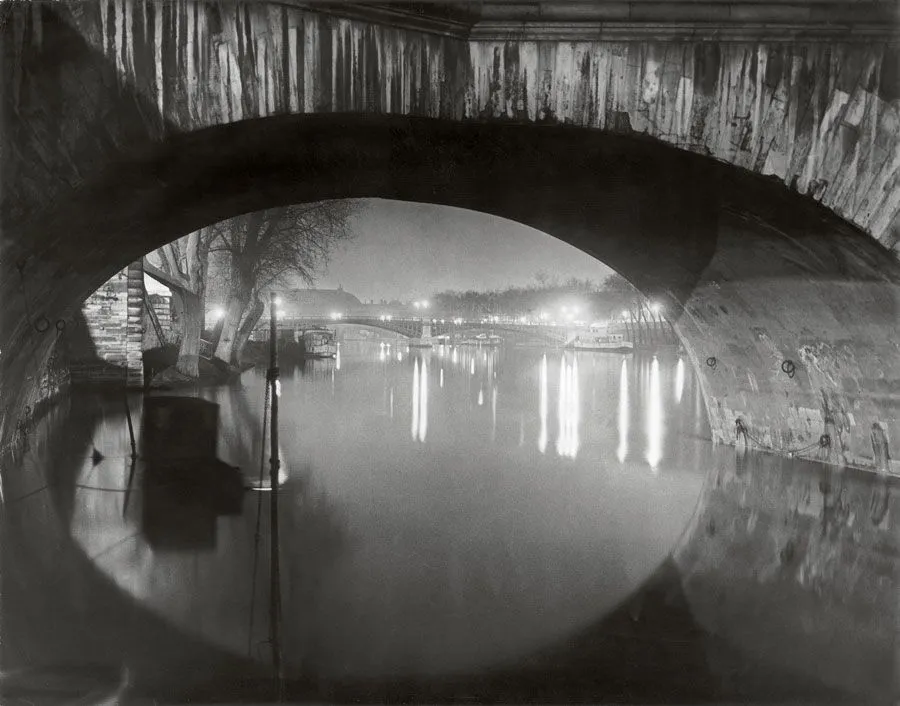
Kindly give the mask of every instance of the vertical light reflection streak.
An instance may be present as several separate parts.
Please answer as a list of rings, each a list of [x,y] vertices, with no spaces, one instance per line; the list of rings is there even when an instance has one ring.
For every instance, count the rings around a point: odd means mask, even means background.
[[[440,378],[439,385],[440,383],[440,388],[443,388],[444,384],[444,372],[443,368],[441,368],[440,373]]]
[[[479,389],[477,404],[480,406],[484,405],[483,404],[483,387]]]
[[[390,407],[390,418],[393,419],[394,417],[394,390],[391,386],[390,393],[390,397],[389,401]]]
[[[675,393],[675,397],[676,403],[680,403],[682,399],[684,386],[684,363],[683,359],[679,358],[676,368]]]
[[[492,390],[492,434],[491,436],[493,442],[496,437],[497,408],[497,388],[495,385]]]
[[[560,369],[558,393],[557,418],[558,422],[558,431],[556,447],[558,455],[564,455],[565,415],[567,395],[567,367],[565,355],[560,361]]]
[[[548,435],[547,425],[548,407],[548,389],[548,365],[546,353],[544,354],[541,361],[539,381],[539,413],[541,426],[538,444],[539,451],[543,454],[546,450]]]
[[[451,360],[453,364],[457,364],[458,360],[458,351],[455,347],[452,352]]]
[[[470,370],[470,374],[473,375],[475,374],[475,362],[474,355],[471,360]]]
[[[561,361],[559,401],[558,405],[559,427],[559,434],[557,442],[557,451],[559,455],[571,458],[576,458],[579,446],[580,396],[577,363],[577,358],[573,358],[571,365],[564,355]]]
[[[571,380],[570,387],[570,455],[572,459],[576,458],[580,445],[580,385],[577,355],[575,356],[570,371]]]
[[[419,402],[420,398],[419,381],[419,373],[418,358],[414,363],[412,394],[412,418],[411,435],[414,440],[418,439],[419,421]]]
[[[420,371],[420,403],[419,426],[419,442],[425,443],[428,424],[428,375],[427,362],[423,359]]]
[[[339,343],[336,350],[335,363],[335,367],[338,372],[341,368],[341,354],[340,347]]]
[[[647,452],[646,459],[655,473],[662,456],[662,434],[663,430],[662,409],[662,396],[660,382],[659,363],[655,356],[651,364],[650,377],[649,400],[647,415]]]
[[[618,416],[619,444],[617,452],[617,457],[620,463],[623,463],[626,458],[628,453],[629,413],[629,395],[628,382],[627,359],[623,359],[620,374],[620,390]]]

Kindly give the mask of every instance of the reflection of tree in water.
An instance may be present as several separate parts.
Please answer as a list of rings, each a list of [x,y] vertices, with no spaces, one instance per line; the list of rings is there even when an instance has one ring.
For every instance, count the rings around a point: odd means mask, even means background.
[[[251,392],[251,388],[237,385],[231,385],[221,390],[216,399],[220,405],[220,426],[221,452],[227,459],[240,468],[245,477],[249,479],[256,478],[259,472],[260,458],[262,447],[262,410],[264,403],[262,388],[258,390],[259,400],[256,413],[252,408],[248,396]],[[264,460],[266,477],[268,475],[268,455]]]
[[[309,466],[302,464],[295,471],[279,496],[280,530],[283,540],[281,556],[282,562],[284,632],[285,638],[284,653],[287,661],[296,665],[304,663],[313,652],[314,646],[310,644],[310,608],[322,603],[320,595],[323,576],[343,552],[349,548],[348,521],[324,492],[314,487],[311,481],[313,474]]]
[[[288,663],[299,664],[308,652],[306,634],[309,608],[317,604],[321,575],[347,546],[346,521],[326,495],[311,484],[312,471],[302,460],[282,456],[281,461],[288,471],[288,478],[279,490],[279,517],[283,613],[284,656]],[[241,467],[247,479],[254,480],[258,477],[261,460],[265,477],[269,475],[269,447],[262,443],[262,409],[264,402],[260,398],[258,414],[253,411],[248,394],[252,389],[230,385],[219,397],[222,411],[222,434],[228,458]],[[269,520],[270,498],[267,493],[254,493],[246,507],[246,522],[248,527],[260,522],[260,537],[254,540],[257,570],[255,599],[256,633],[268,622],[267,604],[269,592]],[[325,366],[308,365],[306,369],[312,372]],[[307,361],[313,363],[328,363],[333,361]]]

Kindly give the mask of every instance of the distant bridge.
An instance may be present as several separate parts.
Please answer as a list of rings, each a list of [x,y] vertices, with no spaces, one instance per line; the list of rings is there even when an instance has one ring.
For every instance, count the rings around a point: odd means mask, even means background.
[[[567,339],[567,334],[574,335],[582,330],[577,328],[548,325],[504,323],[495,322],[463,321],[457,324],[450,320],[427,321],[422,319],[369,317],[365,316],[350,316],[337,319],[330,317],[293,317],[279,319],[277,324],[280,331],[291,329],[295,331],[315,326],[355,325],[376,328],[392,332],[411,339],[432,338],[445,335],[464,337],[468,334],[493,333],[500,335],[504,333],[512,333],[536,337],[556,343],[564,343]],[[256,329],[262,334],[269,324],[262,322]]]

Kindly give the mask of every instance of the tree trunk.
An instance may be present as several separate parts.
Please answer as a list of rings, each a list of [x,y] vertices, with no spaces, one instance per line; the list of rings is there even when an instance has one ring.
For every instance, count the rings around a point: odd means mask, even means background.
[[[244,265],[239,255],[232,253],[230,259],[229,290],[226,302],[221,331],[215,349],[215,357],[225,362],[231,363],[236,357],[235,344],[238,331],[243,317],[250,303],[255,278],[252,271]]]
[[[254,299],[252,307],[247,313],[236,334],[232,351],[233,358],[229,361],[236,366],[240,366],[244,349],[254,328],[265,311],[265,306],[258,297]]]
[[[222,322],[221,332],[215,350],[215,357],[228,363],[232,360],[234,352],[234,346],[241,318],[246,308],[246,299],[241,292],[232,290],[228,297]]]
[[[181,325],[182,337],[176,366],[176,370],[184,375],[194,378],[199,378],[199,346],[203,324],[203,305],[202,298],[190,292],[181,291],[183,310],[181,318]]]

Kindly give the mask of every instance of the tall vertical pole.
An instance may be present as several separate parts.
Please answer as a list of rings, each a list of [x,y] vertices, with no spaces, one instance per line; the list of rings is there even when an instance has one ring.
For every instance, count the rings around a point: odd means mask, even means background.
[[[280,581],[278,505],[278,479],[280,466],[278,436],[278,377],[276,306],[276,294],[271,292],[270,299],[270,365],[268,373],[268,383],[271,387],[270,394],[271,414],[270,437],[270,468],[271,500],[270,511],[271,533],[271,593],[270,616],[270,637],[272,646],[273,664],[276,694],[276,701],[281,704],[284,700],[284,682],[281,647],[281,604]]]

